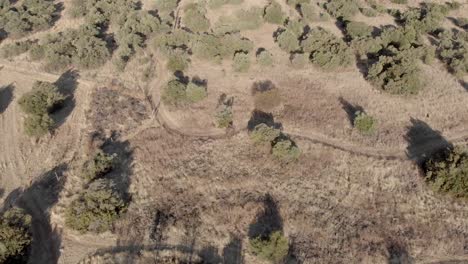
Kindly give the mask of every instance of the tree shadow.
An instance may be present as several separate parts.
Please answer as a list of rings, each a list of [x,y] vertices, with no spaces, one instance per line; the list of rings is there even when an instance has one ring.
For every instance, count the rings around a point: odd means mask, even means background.
[[[4,112],[8,107],[12,101],[14,97],[13,93],[15,88],[13,84],[9,84],[0,88],[0,114]]]
[[[26,188],[18,188],[12,191],[7,197],[1,210],[2,213],[7,210],[15,206],[22,209],[32,217],[32,222],[31,229],[33,239],[28,259],[34,261],[30,263],[57,263],[60,255],[61,235],[61,231],[56,227],[52,227],[50,221],[50,214],[49,210],[58,202],[59,195],[63,188],[66,180],[65,172],[69,167],[65,164],[60,164],[51,170],[45,173],[40,176]]]
[[[265,240],[269,238],[272,233],[278,231],[282,231],[283,227],[283,221],[280,214],[278,206],[275,200],[270,196],[272,195],[268,194],[264,197],[263,204],[264,206],[263,211],[259,213],[253,223],[249,226],[248,235],[250,239],[259,238]]]
[[[364,110],[362,106],[356,104],[352,104],[346,100],[342,97],[339,97],[339,102],[341,103],[342,107],[342,108],[346,113],[349,121],[352,126],[354,126],[354,122],[356,117],[356,113],[359,112],[364,112]]]
[[[71,113],[74,109],[76,105],[75,99],[74,97],[74,93],[78,85],[79,72],[73,69],[69,69],[63,73],[55,83],[58,88],[59,92],[63,94],[66,98],[61,108],[53,113],[52,117],[55,121],[58,127],[64,124],[66,120]]]
[[[205,88],[206,89],[208,85],[208,80],[206,79],[202,79],[198,76],[194,76],[194,78],[193,76],[191,82],[198,86],[201,86]]]
[[[248,123],[247,127],[249,131],[253,131],[256,126],[263,123],[270,127],[272,127],[278,129],[282,129],[283,127],[281,123],[279,122],[275,122],[274,119],[273,114],[264,112],[259,110],[254,110]]]
[[[223,249],[223,259],[222,263],[227,264],[240,264],[244,263],[242,253],[242,240],[238,237],[233,235],[230,241]]]
[[[190,82],[190,78],[183,73],[183,72],[179,70],[174,72],[174,76],[178,79],[177,80],[186,85]]]
[[[406,151],[407,157],[421,165],[426,161],[433,155],[443,149],[452,149],[453,145],[441,135],[441,132],[434,130],[425,122],[421,120],[412,118],[410,119],[411,124],[408,128],[406,135],[404,137],[408,144]]]
[[[467,82],[463,80],[459,80],[460,85],[468,92],[468,82]]]
[[[150,232],[149,237],[154,243],[158,244],[163,242],[164,238],[164,232],[167,227],[174,221],[174,216],[166,213],[164,211],[158,210],[156,213],[152,227]]]
[[[221,256],[219,255],[218,250],[216,247],[212,246],[209,246],[202,248],[198,255],[202,258],[203,263],[214,263],[212,264],[219,263],[223,263],[223,260]]]
[[[115,154],[117,161],[115,165],[111,171],[105,175],[104,179],[105,178],[112,180],[116,185],[119,191],[123,194],[126,201],[129,202],[131,201],[131,197],[129,193],[129,187],[131,183],[131,177],[133,173],[133,150],[130,145],[129,141],[121,141],[116,133],[113,133],[109,138],[105,140],[102,146],[103,151],[108,154]]]
[[[387,244],[388,258],[388,264],[410,264],[414,263],[412,258],[407,251],[406,247],[400,243],[392,241],[391,242]]]

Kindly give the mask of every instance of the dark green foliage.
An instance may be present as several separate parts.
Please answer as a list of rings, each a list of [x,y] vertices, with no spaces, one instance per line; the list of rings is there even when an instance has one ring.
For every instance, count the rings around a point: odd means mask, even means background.
[[[66,31],[56,34],[50,35],[41,42],[40,47],[33,48],[35,52],[40,51],[37,55],[42,55],[46,62],[45,69],[51,71],[60,71],[72,65],[85,69],[95,68],[104,64],[110,56],[110,53],[104,40],[99,37],[99,30],[93,26],[89,25],[85,25],[77,29],[67,29]]]
[[[262,123],[258,125],[257,125],[252,132],[251,131],[250,137],[255,144],[271,144],[274,140],[280,136],[281,132],[280,130],[269,126],[263,123]]]
[[[371,36],[373,30],[372,27],[362,22],[357,22],[353,21],[351,22],[347,22],[345,28],[347,36],[351,39],[357,39],[366,38]]]
[[[439,33],[438,38],[439,38],[438,51],[440,57],[447,65],[451,72],[460,77],[468,73],[468,32],[461,32],[461,31],[454,33],[451,31],[446,30]]]
[[[283,11],[282,10],[281,5],[276,2],[277,1],[272,1],[265,7],[264,16],[265,21],[269,23],[276,24],[281,24],[283,23],[285,19],[285,15]]]
[[[248,53],[241,52],[237,52],[234,56],[233,61],[233,70],[236,72],[248,72],[248,71],[250,67],[250,57]]]
[[[281,139],[278,141],[274,143],[272,150],[272,155],[277,159],[283,162],[288,163],[292,162],[297,161],[301,153],[299,148],[289,139]]]
[[[27,214],[22,210],[17,208],[12,208],[3,213],[0,219],[0,263],[27,263],[27,253],[32,241],[31,224],[31,216]]]
[[[28,115],[25,119],[24,124],[26,134],[37,137],[43,136],[54,127],[55,123],[49,115],[53,111],[58,107],[61,106],[65,98],[62,94],[58,92],[58,88],[54,84],[46,82],[36,82],[33,86],[32,90],[21,97],[18,102],[21,109]]]
[[[81,193],[77,199],[71,202],[65,213],[65,222],[67,226],[82,233],[89,232],[100,233],[110,230],[114,221],[127,209],[127,203],[121,193],[111,181],[103,179],[99,179],[89,184],[88,188]]]
[[[314,22],[320,20],[320,17],[318,12],[312,3],[304,3],[300,5],[300,12],[302,16],[303,19],[308,22]]]
[[[38,31],[47,29],[52,26],[56,8],[53,1],[49,0],[23,0],[20,4],[14,5],[9,5],[8,1],[4,2],[3,8],[0,8],[0,28],[3,28],[11,37],[21,37],[27,34]]]
[[[38,81],[34,83],[31,91],[25,94],[19,99],[18,103],[23,111],[28,114],[35,115],[43,115],[49,113],[62,104],[65,98],[58,90],[57,86],[51,83],[47,82],[42,82]]]
[[[174,50],[166,57],[168,57],[168,61],[166,65],[167,69],[171,71],[172,72],[181,71],[183,72],[189,65],[189,61],[188,54],[187,54],[183,51],[178,50]]]
[[[278,33],[276,40],[280,48],[287,52],[292,52],[297,50],[300,48],[299,43],[299,36],[295,34],[292,30],[289,30],[285,29]]]
[[[281,263],[286,257],[289,251],[289,247],[287,238],[282,235],[279,231],[275,231],[267,239],[257,238],[250,240],[250,247],[253,253],[259,257],[265,260],[269,261],[273,263]]]
[[[194,32],[207,32],[210,27],[210,21],[205,17],[206,11],[204,7],[199,4],[198,4],[193,3],[186,6],[184,11],[184,15],[182,19],[182,21],[187,28]]]
[[[355,117],[353,123],[354,127],[361,133],[367,135],[373,134],[375,132],[376,126],[376,120],[371,116],[363,112],[357,112],[356,114],[355,112]]]
[[[91,181],[103,176],[112,170],[114,165],[115,159],[115,155],[111,155],[107,154],[102,151],[98,151],[91,159],[87,161],[83,164],[82,173],[83,177],[88,181]]]
[[[122,25],[125,21],[128,14],[137,9],[137,2],[134,0],[73,0],[70,13],[75,17],[85,17],[88,23],[99,25],[107,24],[111,24]]]
[[[387,55],[382,55],[378,57],[378,61],[370,66],[367,76],[367,79],[371,81],[375,85],[383,90],[392,94],[405,94],[403,95],[417,94],[419,90],[424,86],[420,76],[420,71],[417,64],[417,60],[421,51],[413,48],[400,51],[394,49],[389,49]]]
[[[202,59],[214,61],[218,62],[225,58],[232,57],[239,52],[249,53],[253,48],[253,44],[250,40],[242,38],[239,34],[229,34],[222,36],[213,35],[209,34],[201,34],[196,36],[194,41],[192,50],[194,55]]]
[[[328,0],[328,1],[324,6],[328,13],[332,16],[336,18],[348,19],[353,17],[353,16],[359,12],[359,7],[355,0]]]
[[[321,28],[315,28],[310,31],[304,40],[301,41],[301,45],[304,52],[309,53],[311,62],[327,70],[350,65],[353,60],[353,55],[345,42],[326,30]]]
[[[401,27],[397,28],[388,28],[383,31],[380,36],[381,46],[386,47],[390,45],[400,50],[407,49],[411,47],[418,47],[423,45],[423,42],[421,36],[415,28],[411,27]]]
[[[4,58],[9,58],[17,56],[26,52],[30,49],[33,44],[33,42],[28,40],[24,41],[16,42],[2,46],[1,55]]]
[[[399,22],[408,27],[412,27],[417,31],[423,33],[432,32],[438,29],[442,21],[448,13],[449,9],[447,5],[441,5],[433,3],[425,3],[419,8],[412,8],[407,11],[403,13],[397,12],[396,16],[398,17]]]
[[[192,41],[193,36],[188,32],[184,30],[175,30],[164,34],[160,34],[155,37],[153,44],[159,50],[166,55],[172,55],[173,52],[177,53],[178,52],[185,52],[188,47],[192,45]]]
[[[426,181],[437,191],[448,193],[457,197],[468,198],[468,153],[467,151],[459,147],[452,150],[447,150],[439,156],[435,157],[424,164],[424,168],[426,173]]]

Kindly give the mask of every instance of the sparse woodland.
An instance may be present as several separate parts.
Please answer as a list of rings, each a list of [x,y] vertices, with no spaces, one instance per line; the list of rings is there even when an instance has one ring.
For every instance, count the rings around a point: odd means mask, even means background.
[[[0,212],[0,263],[122,263],[145,263],[149,259],[168,263],[425,263],[429,260],[468,261],[467,240],[468,157],[466,135],[468,84],[468,4],[463,1],[285,0],[252,1],[242,0],[65,0],[0,0],[0,116],[5,154],[0,161],[0,196],[3,202]],[[442,132],[432,128],[423,119],[436,123]],[[442,220],[453,221],[444,227],[436,222]],[[78,239],[79,251],[70,253]],[[119,253],[135,259],[119,258]]]

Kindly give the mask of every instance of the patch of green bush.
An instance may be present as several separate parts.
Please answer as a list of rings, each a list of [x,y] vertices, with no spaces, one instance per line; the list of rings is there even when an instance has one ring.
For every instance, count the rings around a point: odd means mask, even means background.
[[[168,32],[164,34],[157,34],[153,42],[153,46],[157,49],[159,49],[163,54],[167,55],[171,55],[172,52],[176,50],[186,51],[190,47],[192,46],[192,39],[194,36],[188,32],[184,30],[173,30],[175,31]]]
[[[452,150],[448,150],[436,156],[429,161],[425,162],[424,167],[426,175],[425,180],[437,191],[450,194],[456,197],[464,198],[468,198],[468,152],[460,147],[457,147]]]
[[[48,115],[61,106],[65,99],[65,98],[58,90],[57,86],[48,82],[38,82],[40,81],[34,83],[31,91],[25,94],[19,99],[18,103],[23,112],[24,112],[28,115],[24,121],[24,126],[26,135],[38,137],[43,136],[53,128],[55,124],[54,120]]]
[[[210,27],[210,21],[205,17],[206,11],[204,7],[199,4],[192,3],[192,4],[187,5],[184,10],[184,16],[182,17],[182,21],[184,25],[192,31],[195,32],[207,32]]]
[[[353,40],[354,39],[358,39],[370,37],[372,33],[373,29],[373,28],[365,23],[361,22],[352,21],[346,23],[345,30],[348,37],[349,38]]]
[[[73,200],[65,212],[65,222],[67,226],[82,233],[88,232],[101,233],[110,230],[114,221],[127,209],[127,202],[122,194],[110,180],[100,179],[90,183],[87,189],[82,192],[77,199]]]
[[[207,97],[207,92],[205,87],[201,85],[198,85],[192,82],[191,82],[187,85],[186,92],[186,96],[189,101],[193,103],[196,103],[202,100]]]
[[[248,53],[240,52],[238,52],[234,55],[233,60],[233,70],[236,72],[241,72],[243,73],[248,72],[251,63],[250,61],[250,57]]]
[[[265,8],[264,12],[264,16],[263,16],[266,22],[274,24],[283,24],[284,21],[286,16],[284,12],[283,12],[280,4],[279,4],[275,1],[271,1]]]
[[[306,38],[301,41],[301,46],[304,52],[309,53],[311,62],[326,70],[347,66],[351,64],[353,60],[353,55],[350,49],[344,41],[322,28],[314,28],[307,34]]]
[[[319,21],[320,19],[320,15],[318,11],[316,10],[315,6],[311,3],[305,2],[307,3],[300,4],[300,10],[299,8],[302,17],[304,20],[310,23],[311,22]]]
[[[252,132],[251,131],[250,137],[255,144],[270,144],[277,138],[281,135],[281,131],[278,129],[269,126],[263,123],[262,123],[258,125],[257,125]]]
[[[32,47],[33,43],[32,41],[28,40],[24,41],[21,41],[8,44],[4,45],[1,50],[1,56],[4,58],[11,58],[17,56],[26,52]]]
[[[366,135],[370,135],[374,133],[376,129],[376,120],[371,116],[363,112],[358,111],[355,115],[353,122],[354,127],[361,133]]]
[[[85,17],[87,22],[91,24],[103,26],[110,24],[121,25],[125,22],[126,16],[136,10],[137,10],[137,2],[133,0],[73,0],[70,9],[70,14],[74,17]]]
[[[222,59],[235,56],[235,54],[241,52],[246,53],[250,52],[253,48],[253,44],[250,40],[243,38],[238,34],[229,34],[222,36],[213,35],[209,34],[201,34],[197,35],[192,46],[192,50],[194,55],[202,59],[220,62]]]
[[[226,128],[230,127],[233,123],[233,119],[234,117],[232,107],[228,106],[224,106],[219,110],[217,111],[215,115],[217,127],[220,128]]]
[[[301,69],[305,67],[310,61],[309,56],[309,54],[303,53],[293,53],[291,57],[291,64],[293,67],[297,69]]]
[[[299,41],[299,36],[294,33],[293,31],[286,29],[282,31],[277,35],[276,40],[280,48],[287,52],[292,53],[290,52],[296,51],[300,48]]]
[[[257,59],[257,63],[262,66],[264,67],[268,67],[273,65],[274,63],[273,55],[269,52],[267,50],[263,50],[259,52],[256,57]]]
[[[356,1],[354,0],[327,0],[329,1],[324,4],[324,7],[330,15],[336,18],[345,19],[349,19],[351,18],[359,12],[359,7]]]
[[[46,63],[45,69],[49,71],[61,71],[72,65],[84,69],[96,68],[104,64],[110,58],[110,52],[104,40],[100,38],[99,29],[91,25],[84,25],[77,29],[68,29],[60,33],[49,35],[41,42],[39,47],[35,47],[30,51],[35,53],[35,59],[44,59]]]
[[[434,3],[425,3],[419,8],[411,8],[403,13],[399,12],[396,13],[396,16],[399,22],[405,26],[413,28],[419,32],[424,33],[432,32],[438,29],[441,23],[448,13],[449,9],[447,5],[442,5]]]
[[[299,148],[289,139],[281,139],[278,141],[273,145],[272,152],[273,157],[283,162],[288,163],[296,161],[299,159],[301,152]]]
[[[26,263],[28,258],[27,254],[29,250],[32,240],[31,224],[32,220],[31,216],[25,213],[24,210],[14,207],[4,212],[0,219],[0,263]]]
[[[113,169],[115,161],[115,155],[107,154],[100,150],[92,157],[92,158],[84,163],[82,169],[82,174],[85,179],[89,182],[101,177],[109,172]]]
[[[468,73],[468,32],[459,31],[455,33],[448,30],[440,32],[438,36],[439,41],[438,46],[438,53],[441,59],[445,62],[448,67],[450,71],[458,77],[462,77]]]
[[[56,8],[53,1],[49,0],[25,0],[16,5],[10,4],[10,1],[3,1],[0,10],[0,28],[2,28],[12,37],[21,37],[34,32],[47,29],[52,26],[56,11]]]
[[[372,64],[369,68],[368,73],[366,78],[375,85],[383,90],[392,94],[400,94],[407,95],[416,94],[423,88],[423,82],[420,75],[420,70],[417,64],[417,58],[422,50],[412,48],[401,51],[394,48],[391,48],[378,57],[378,61]]]
[[[184,51],[174,50],[167,56],[168,60],[166,65],[167,69],[171,71],[171,72],[182,71],[182,72],[188,68],[189,64],[189,58],[187,54]]]
[[[275,231],[267,239],[255,238],[250,240],[250,248],[254,254],[262,259],[269,261],[273,263],[281,263],[285,259],[287,255],[289,250],[289,246],[287,238],[282,235],[279,231]]]
[[[180,0],[156,0],[156,6],[157,10],[161,12],[165,12],[172,11],[176,9]]]

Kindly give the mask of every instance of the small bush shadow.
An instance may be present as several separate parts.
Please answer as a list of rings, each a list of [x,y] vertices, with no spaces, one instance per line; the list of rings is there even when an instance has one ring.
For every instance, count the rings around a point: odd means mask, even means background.
[[[201,251],[200,250],[199,255],[202,259],[204,263],[223,263],[222,258],[219,254],[217,248],[213,246],[209,246],[202,248]]]
[[[9,84],[0,88],[0,114],[4,112],[8,107],[12,101],[14,97],[13,93],[15,88],[13,84]]]
[[[392,242],[387,243],[386,247],[388,252],[388,264],[410,264],[414,263],[412,258],[407,251],[406,246],[405,246],[400,243],[394,241],[390,241]]]
[[[240,264],[244,263],[242,253],[242,240],[238,237],[233,235],[230,241],[223,249],[223,259],[222,263],[227,264]]]
[[[354,126],[354,122],[356,117],[356,113],[359,112],[364,112],[364,110],[362,106],[354,104],[352,104],[343,98],[341,97],[339,97],[339,102],[341,103],[342,107],[342,108],[346,113],[349,121],[352,126]]]
[[[463,80],[459,80],[460,85],[468,92],[468,82],[467,82]]]
[[[247,126],[249,131],[253,131],[256,126],[263,123],[267,125],[268,126],[278,129],[282,129],[283,128],[281,123],[277,122],[274,121],[274,119],[273,114],[264,112],[259,110],[254,110],[249,121]]]
[[[278,231],[282,231],[283,227],[283,221],[280,214],[278,206],[275,200],[268,193],[264,198],[263,203],[264,208],[257,216],[253,223],[249,226],[248,235],[250,239],[259,238],[265,240],[269,238],[272,233]]]
[[[66,98],[63,104],[63,107],[53,113],[52,117],[55,121],[58,127],[64,124],[67,118],[75,108],[76,104],[74,96],[74,93],[78,85],[79,72],[73,69],[69,69],[63,73],[55,83],[59,90],[59,92],[63,94]]]
[[[443,149],[452,149],[453,145],[446,139],[441,135],[441,132],[434,130],[425,122],[421,120],[412,118],[410,119],[411,124],[408,128],[406,135],[404,137],[408,144],[406,152],[407,157],[421,165],[426,161],[433,155]]]

